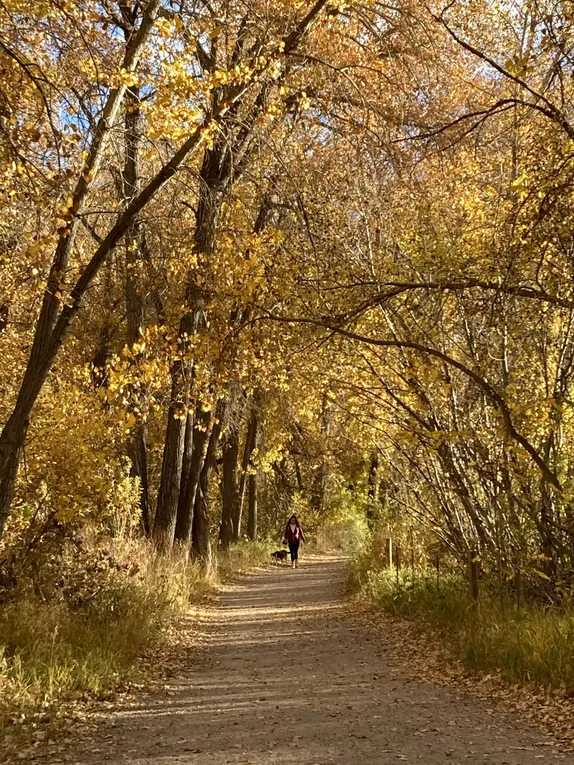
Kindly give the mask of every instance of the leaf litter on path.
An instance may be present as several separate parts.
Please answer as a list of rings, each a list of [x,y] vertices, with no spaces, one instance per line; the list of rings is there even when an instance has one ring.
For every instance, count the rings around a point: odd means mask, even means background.
[[[170,765],[280,764],[287,765],[353,765],[400,761],[431,765],[489,762],[493,765],[534,765],[537,761],[554,762],[569,755],[531,730],[522,729],[492,706],[492,694],[485,692],[478,703],[466,701],[447,687],[458,687],[437,649],[429,663],[429,641],[406,636],[406,627],[365,611],[357,617],[353,604],[344,602],[344,566],[339,560],[310,560],[297,579],[284,576],[284,572],[261,572],[222,594],[221,605],[210,609],[207,636],[194,620],[181,634],[174,633],[170,648],[146,659],[149,670],[145,685],[106,703],[96,702],[70,742],[61,741],[27,759],[29,763],[62,762],[80,765],[147,765],[150,761]],[[288,671],[295,660],[296,670]]]
[[[367,604],[363,600],[354,597],[349,600],[349,616],[371,629],[385,645],[385,652],[391,652],[413,676],[436,685],[458,689],[472,697],[488,702],[497,701],[497,707],[486,710],[490,715],[505,709],[519,714],[522,722],[536,727],[552,736],[554,742],[538,741],[539,746],[559,746],[560,752],[565,753],[574,752],[574,700],[558,689],[548,689],[531,685],[506,682],[498,672],[471,673],[447,651],[438,635],[434,635],[430,629],[422,630],[407,619],[392,616]],[[531,751],[527,746],[520,751]]]

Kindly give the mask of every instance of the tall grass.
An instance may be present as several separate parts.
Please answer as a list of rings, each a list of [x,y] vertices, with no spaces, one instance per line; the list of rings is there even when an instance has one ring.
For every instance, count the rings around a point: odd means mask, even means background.
[[[270,560],[270,554],[273,548],[271,543],[265,541],[257,542],[250,542],[244,541],[231,546],[227,552],[223,553],[219,553],[215,560],[215,568],[214,572],[218,581],[225,581],[236,574],[245,572],[251,569],[269,564]]]
[[[161,639],[163,634],[177,616],[215,590],[220,582],[236,572],[245,570],[269,561],[269,546],[263,543],[242,543],[231,548],[225,555],[217,556],[209,567],[174,556],[158,556],[146,542],[124,543],[123,558],[138,562],[132,572],[110,577],[97,594],[84,603],[72,604],[63,599],[45,601],[25,587],[4,604],[0,612],[0,739],[32,715],[45,715],[61,699],[87,693],[105,697],[120,685],[137,678],[136,659]]]
[[[418,571],[405,573],[397,580],[395,572],[371,566],[362,558],[351,562],[351,582],[365,600],[393,615],[410,619],[423,630],[433,633],[471,671],[499,671],[504,679],[511,682],[531,682],[538,685],[574,692],[574,609],[571,604],[550,608],[528,602],[519,608],[513,601],[501,598],[483,585],[478,609],[470,596],[468,584],[462,575],[457,573],[442,574],[438,579],[435,571]]]

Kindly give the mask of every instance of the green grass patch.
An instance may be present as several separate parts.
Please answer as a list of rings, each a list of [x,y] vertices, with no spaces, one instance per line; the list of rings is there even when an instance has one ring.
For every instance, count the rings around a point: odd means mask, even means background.
[[[250,570],[254,568],[269,565],[271,560],[270,555],[275,548],[272,544],[266,541],[250,542],[252,541],[242,541],[231,546],[226,553],[219,553],[215,559],[215,573],[218,580],[225,581],[230,577]]]
[[[528,603],[520,608],[509,598],[502,599],[483,586],[478,608],[473,603],[465,577],[457,573],[442,574],[438,578],[435,571],[418,571],[405,573],[397,580],[395,572],[370,566],[364,560],[356,559],[351,562],[351,580],[353,588],[369,603],[393,615],[409,619],[424,631],[431,632],[447,646],[455,657],[462,660],[466,668],[472,671],[500,671],[503,678],[511,682],[530,682],[537,685],[574,691],[574,608],[570,605],[550,608]]]

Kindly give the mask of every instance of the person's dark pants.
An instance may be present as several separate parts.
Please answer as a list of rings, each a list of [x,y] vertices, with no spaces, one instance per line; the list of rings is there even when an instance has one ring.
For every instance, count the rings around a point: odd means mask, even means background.
[[[300,544],[300,541],[295,541],[297,542],[289,543],[289,549],[291,557],[292,562],[298,559],[298,552]]]

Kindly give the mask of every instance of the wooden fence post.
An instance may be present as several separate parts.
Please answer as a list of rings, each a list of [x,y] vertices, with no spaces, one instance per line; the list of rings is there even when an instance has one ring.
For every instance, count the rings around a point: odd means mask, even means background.
[[[393,554],[393,544],[391,538],[385,538],[384,542],[384,546],[385,568],[392,568]]]
[[[480,563],[480,558],[477,550],[471,549],[468,554],[469,566],[469,572],[470,590],[472,598],[475,604],[478,604],[479,598],[479,585]]]
[[[395,558],[396,576],[396,580],[397,586],[399,583],[399,578],[401,566],[401,549],[400,545],[395,545]]]

